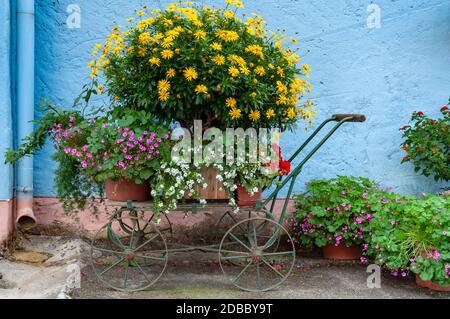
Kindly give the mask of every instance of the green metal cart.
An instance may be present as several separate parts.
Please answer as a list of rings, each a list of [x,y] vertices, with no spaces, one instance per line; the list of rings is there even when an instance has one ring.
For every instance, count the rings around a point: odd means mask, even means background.
[[[280,177],[275,189],[269,196],[252,207],[240,207],[239,214],[235,214],[232,207],[227,204],[210,203],[203,207],[197,204],[183,204],[178,206],[177,211],[188,211],[193,212],[206,211],[221,214],[216,228],[210,231],[221,236],[219,244],[197,246],[180,244],[172,241],[173,229],[168,214],[154,215],[151,202],[116,202],[108,201],[107,205],[114,210],[112,217],[94,236],[91,246],[91,261],[94,273],[103,284],[117,290],[130,292],[144,290],[156,283],[167,267],[169,255],[176,253],[184,253],[196,251],[217,253],[221,269],[230,283],[245,291],[257,292],[271,290],[283,283],[291,273],[295,263],[295,249],[293,241],[283,224],[286,218],[289,201],[295,183],[305,164],[330,137],[346,122],[365,122],[365,116],[357,114],[337,114],[322,123],[295,152],[288,161],[292,163],[321,130],[330,122],[336,122],[332,128],[286,177]],[[281,215],[275,214],[275,207],[280,191],[288,186],[287,195],[282,203]],[[219,231],[223,229],[228,229],[223,236]]]

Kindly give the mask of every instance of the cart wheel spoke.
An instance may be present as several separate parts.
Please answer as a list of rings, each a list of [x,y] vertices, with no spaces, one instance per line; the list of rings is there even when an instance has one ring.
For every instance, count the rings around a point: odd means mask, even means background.
[[[241,221],[229,229],[223,238],[219,247],[219,261],[223,272],[234,285],[243,290],[256,292],[261,291],[266,291],[275,288],[284,282],[291,272],[295,262],[295,248],[289,234],[283,226],[271,219],[257,217]],[[280,250],[278,243],[281,236],[288,237],[287,246]],[[240,233],[240,225],[247,229],[245,234]],[[278,264],[282,265],[283,270],[281,272],[277,267]]]
[[[130,292],[143,290],[153,285],[162,275],[167,265],[168,259],[168,250],[166,240],[158,229],[152,224],[147,222],[150,212],[142,212],[126,211],[124,208],[119,210],[110,221],[101,229],[97,233],[94,237],[91,244],[91,264],[96,275],[101,282],[110,287],[117,290]],[[144,227],[147,228],[147,233],[143,231]],[[108,236],[103,235],[106,229]]]
[[[99,275],[102,276],[108,272],[119,264],[123,261],[124,261],[124,258],[123,257],[119,259],[114,263],[110,266],[103,270]]]
[[[271,269],[278,275],[282,278],[286,277],[285,276],[271,265],[270,263],[266,261],[264,257],[262,257],[262,260],[264,264],[265,264]]]
[[[234,283],[236,283],[239,279],[245,272],[253,263],[253,261],[250,261],[241,271],[235,278],[234,278],[230,280]]]

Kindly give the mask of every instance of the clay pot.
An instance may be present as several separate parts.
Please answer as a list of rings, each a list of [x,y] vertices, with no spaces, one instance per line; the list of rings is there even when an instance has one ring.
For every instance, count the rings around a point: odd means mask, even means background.
[[[333,244],[330,244],[323,247],[323,254],[325,258],[335,260],[356,260],[360,258],[362,253],[361,248],[358,246],[353,246],[347,247],[344,243],[343,245],[342,243],[337,246]]]
[[[150,187],[148,183],[138,184],[130,180],[122,179],[115,180],[107,179],[105,183],[105,191],[107,199],[114,201],[126,201],[130,200],[135,201],[147,201],[151,199],[150,191],[151,193]]]
[[[426,281],[422,280],[418,274],[416,274],[416,283],[419,287],[426,288],[436,291],[445,292],[450,292],[450,286],[445,287],[432,282],[433,281]]]
[[[236,200],[238,205],[241,206],[255,206],[257,200],[261,199],[261,190],[260,190],[256,193],[255,193],[251,196],[247,191],[245,188],[240,185],[239,184],[236,190]]]

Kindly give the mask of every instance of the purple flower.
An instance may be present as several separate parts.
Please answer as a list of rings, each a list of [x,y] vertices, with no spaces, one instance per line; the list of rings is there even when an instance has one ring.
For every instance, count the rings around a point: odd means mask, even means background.
[[[436,261],[440,259],[440,253],[436,250],[435,252],[434,250],[433,259],[437,260]]]

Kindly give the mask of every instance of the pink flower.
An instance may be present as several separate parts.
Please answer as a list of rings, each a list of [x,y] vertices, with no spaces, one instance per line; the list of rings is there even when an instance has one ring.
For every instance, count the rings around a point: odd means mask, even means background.
[[[436,261],[440,259],[440,253],[438,251],[434,251],[433,258],[433,259],[437,260]]]
[[[103,123],[101,127],[104,129],[106,129],[107,125]]]
[[[365,199],[366,199],[367,193],[365,192],[362,194],[362,198]]]
[[[390,222],[392,223],[390,224],[395,225],[396,223],[396,221],[394,220]]]
[[[82,168],[86,168],[87,166],[87,162],[86,161],[82,161],[81,166],[82,164]]]

